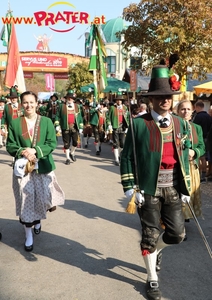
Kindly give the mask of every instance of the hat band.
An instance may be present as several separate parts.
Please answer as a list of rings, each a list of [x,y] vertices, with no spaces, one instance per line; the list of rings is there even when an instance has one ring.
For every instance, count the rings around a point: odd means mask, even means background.
[[[153,68],[151,76],[151,78],[169,78],[169,69],[167,68]]]

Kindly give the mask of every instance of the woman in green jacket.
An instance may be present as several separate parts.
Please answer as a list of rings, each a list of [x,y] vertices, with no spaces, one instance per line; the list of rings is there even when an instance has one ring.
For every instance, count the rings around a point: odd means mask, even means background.
[[[182,118],[188,122],[190,131],[190,143],[191,141],[189,152],[189,156],[193,151],[195,154],[190,161],[191,185],[190,197],[191,197],[190,203],[197,217],[202,216],[201,202],[200,183],[200,176],[198,167],[199,165],[199,159],[205,152],[202,129],[199,125],[190,122],[193,110],[192,107],[192,103],[188,100],[183,100],[178,103],[177,109],[177,114]],[[184,204],[183,209],[184,216],[186,221],[193,217],[187,204]]]
[[[21,103],[24,111],[24,115],[12,121],[9,127],[6,147],[9,154],[15,158],[15,164],[13,176],[13,189],[16,205],[16,215],[19,216],[20,222],[24,225],[26,237],[25,244],[25,251],[33,251],[33,243],[32,226],[34,226],[34,233],[39,234],[41,230],[41,219],[46,219],[46,213],[48,210],[53,211],[56,205],[60,205],[64,204],[64,194],[57,182],[54,172],[55,166],[52,156],[52,152],[56,147],[56,139],[55,130],[51,120],[43,116],[39,116],[36,112],[38,103],[36,95],[32,91],[27,91],[21,94]]]

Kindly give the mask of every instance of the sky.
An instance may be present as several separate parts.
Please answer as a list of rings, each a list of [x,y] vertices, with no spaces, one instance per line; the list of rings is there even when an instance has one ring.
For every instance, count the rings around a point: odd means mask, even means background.
[[[41,17],[51,13],[52,14],[59,19],[68,20],[68,13],[63,14],[66,11],[71,12],[75,12],[78,18],[75,20],[79,20],[79,16],[85,16],[86,21],[89,14],[89,22],[93,20],[96,16],[101,20],[106,21],[122,16],[123,8],[128,6],[133,1],[127,0],[118,1],[112,0],[107,0],[103,1],[97,0],[75,0],[67,1],[45,0],[17,0],[1,0],[0,29],[0,32],[3,26],[2,16],[4,18],[10,5],[10,8],[14,17],[33,17],[33,21],[39,21],[34,16],[38,15],[42,26],[38,26],[38,22],[35,24],[27,25],[23,23],[15,25],[19,48],[19,51],[36,51],[36,47],[38,44],[37,38],[46,34],[47,38],[50,38],[48,46],[49,44],[50,51],[74,54],[84,56],[85,52],[85,32],[89,32],[90,28],[90,24],[82,24],[69,22],[67,25],[64,21],[60,21],[54,25],[50,23],[46,26],[42,20],[41,22]],[[0,41],[0,52],[7,52],[7,50]],[[56,32],[55,30],[65,31],[73,27],[76,26],[73,29],[67,32]],[[51,31],[50,27],[56,29]],[[40,11],[44,12],[42,13],[37,14]]]

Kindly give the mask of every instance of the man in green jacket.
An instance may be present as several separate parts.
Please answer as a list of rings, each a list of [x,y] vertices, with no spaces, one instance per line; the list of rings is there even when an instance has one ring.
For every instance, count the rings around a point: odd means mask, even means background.
[[[184,219],[182,211],[182,201],[186,202],[190,200],[190,180],[189,161],[199,157],[204,150],[204,145],[202,140],[202,151],[197,150],[197,146],[195,143],[191,146],[189,132],[186,121],[169,113],[172,105],[172,95],[181,93],[173,89],[169,74],[169,69],[163,65],[153,67],[149,90],[146,95],[152,103],[153,107],[151,112],[141,116],[132,120],[133,124],[133,128],[130,127],[127,134],[123,151],[121,157],[121,180],[125,194],[130,201],[134,195],[136,204],[138,205],[138,212],[142,227],[141,251],[147,271],[147,282],[146,287],[147,299],[154,300],[161,300],[161,294],[158,281],[158,276],[156,270],[160,270],[161,256],[161,250],[169,245],[178,244],[183,241],[185,233],[184,223]],[[165,229],[161,234],[160,222],[163,222]]]
[[[122,103],[124,99],[122,93],[119,92],[114,100],[115,100],[115,104],[111,106],[110,106],[108,114],[108,122],[107,120],[108,126],[108,131],[112,131],[113,142],[113,146],[115,161],[115,165],[119,166],[119,162],[120,152],[122,151],[124,144],[125,136],[125,132],[127,129],[129,125],[129,112],[126,106],[127,105],[122,104]]]
[[[23,115],[23,110],[21,104],[18,100],[19,100],[19,95],[16,88],[11,86],[9,94],[6,96],[11,102],[7,104],[5,104],[3,114],[1,121],[1,130],[2,134],[6,137],[7,135],[7,131],[9,126],[12,121],[13,120]],[[14,158],[12,158],[12,162],[11,165],[13,168],[14,162]]]
[[[75,150],[77,146],[79,134],[82,134],[83,130],[83,123],[82,112],[80,107],[78,104],[74,103],[75,95],[73,91],[74,90],[68,90],[66,97],[65,95],[66,101],[66,103],[60,104],[55,119],[56,132],[57,131],[59,130],[59,124],[62,131],[62,135],[64,146],[66,156],[66,160],[65,164],[70,166],[71,160],[75,162],[76,161],[75,154]],[[72,141],[72,145],[70,150],[71,141]]]

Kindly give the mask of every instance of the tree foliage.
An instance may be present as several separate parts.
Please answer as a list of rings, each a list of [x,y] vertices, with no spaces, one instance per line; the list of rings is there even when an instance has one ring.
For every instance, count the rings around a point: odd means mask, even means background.
[[[212,44],[212,2],[207,0],[200,0],[196,1],[190,0],[157,0],[147,1],[143,0],[136,4],[132,3],[123,10],[123,16],[125,20],[131,23],[128,28],[122,31],[125,37],[123,44],[124,49],[128,51],[134,46],[138,48],[139,65],[138,68],[142,71],[148,71],[153,65],[158,64],[162,57],[166,59],[171,55],[176,54],[180,57],[175,65],[175,69],[181,78],[184,74],[188,74],[191,69],[193,77],[201,79],[205,78],[205,75],[212,70],[212,56],[211,52]]]
[[[76,65],[74,66],[70,65],[69,68],[69,79],[66,86],[66,89],[73,89],[77,95],[77,97],[86,97],[90,94],[82,93],[81,94],[80,87],[89,84],[93,82],[93,76],[88,70],[88,63],[84,62],[81,63],[74,64]]]
[[[48,92],[48,90],[46,90],[45,77],[44,73],[33,73],[33,78],[25,78],[26,90],[28,90],[32,91],[37,94],[39,93],[37,92]],[[66,82],[67,80],[62,79],[58,79],[56,80],[55,81],[55,92],[60,96],[62,96],[66,94]]]

